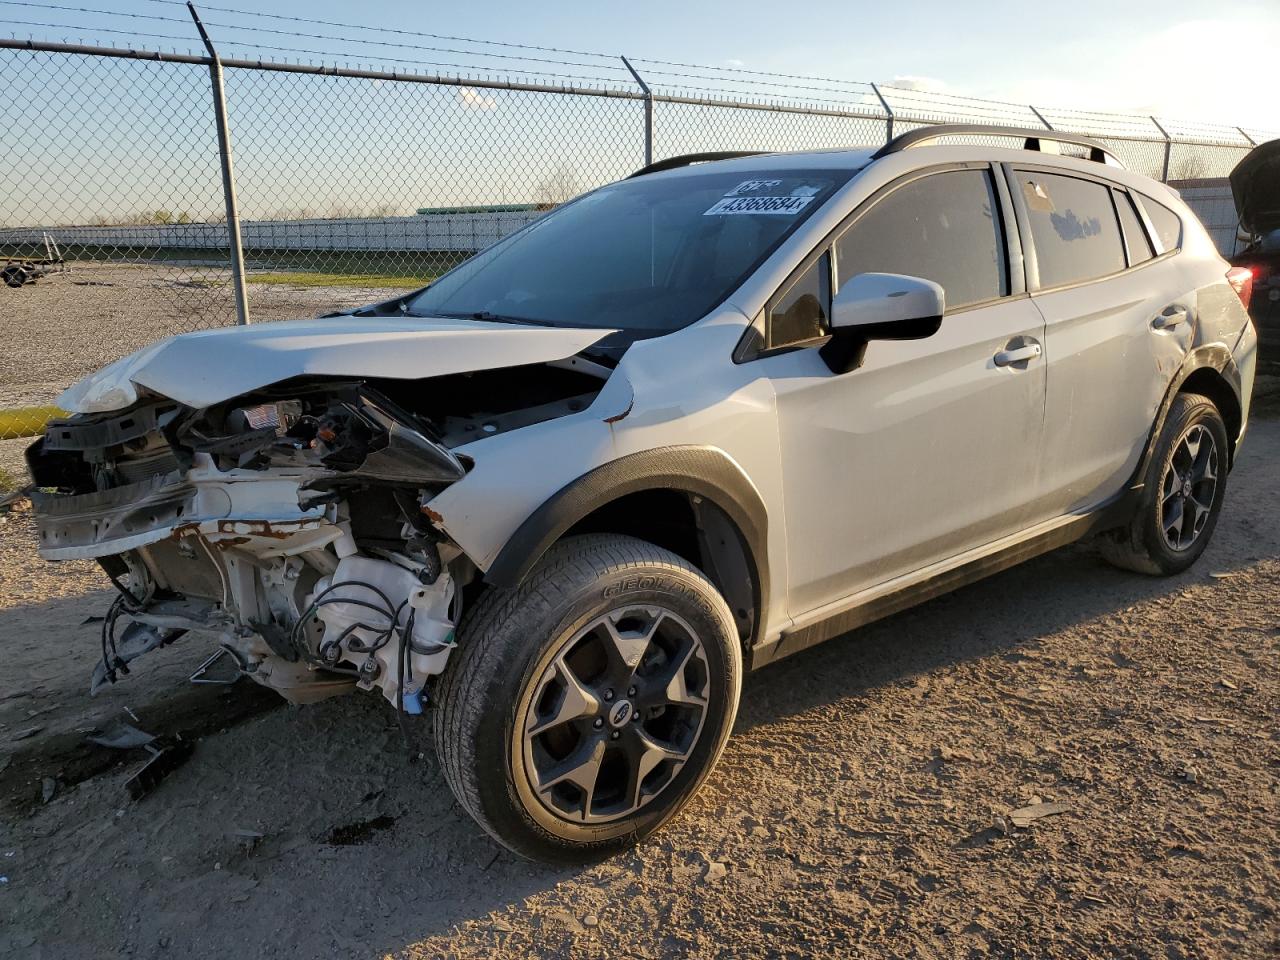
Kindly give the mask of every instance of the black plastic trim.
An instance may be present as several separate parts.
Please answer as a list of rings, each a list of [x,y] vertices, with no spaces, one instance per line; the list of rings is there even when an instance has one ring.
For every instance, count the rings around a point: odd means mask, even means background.
[[[768,515],[762,498],[742,468],[721,449],[711,446],[685,445],[656,448],[624,456],[594,469],[561,488],[532,513],[513,534],[484,574],[487,582],[498,587],[513,587],[522,582],[545,552],[570,528],[604,505],[629,494],[658,489],[674,490],[706,498],[722,510],[736,527],[752,569],[756,611],[754,619],[757,633],[766,622],[770,584],[767,549]]]
[[[686,154],[667,158],[651,163],[629,175],[628,179],[679,168],[701,162],[710,162],[766,155],[767,151],[721,151]]]

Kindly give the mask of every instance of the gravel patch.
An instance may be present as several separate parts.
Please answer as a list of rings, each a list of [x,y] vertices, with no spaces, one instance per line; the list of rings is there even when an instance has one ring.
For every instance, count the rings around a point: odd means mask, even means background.
[[[18,289],[0,287],[0,306],[5,316],[6,345],[0,353],[0,408],[50,404],[64,389],[99,368],[168,335],[232,323],[235,314],[225,270],[186,266],[76,265],[70,275],[56,275]],[[250,315],[257,320],[299,319],[380,300],[404,291],[379,288],[331,288],[249,284]]]

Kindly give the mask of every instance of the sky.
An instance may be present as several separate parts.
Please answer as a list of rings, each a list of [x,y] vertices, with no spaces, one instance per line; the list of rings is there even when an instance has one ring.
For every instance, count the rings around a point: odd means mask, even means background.
[[[196,0],[221,55],[465,75],[479,66],[536,82],[598,86],[575,75],[603,75],[635,92],[618,56],[625,54],[661,93],[738,84],[733,98],[794,99],[882,116],[867,81],[881,83],[896,109],[943,110],[981,121],[1034,126],[1038,121],[1025,106],[952,109],[951,95],[1036,105],[1059,127],[1149,138],[1117,146],[1129,167],[1158,177],[1165,157],[1146,115],[1157,114],[1172,136],[1241,140],[1231,128],[1244,125],[1257,140],[1280,134],[1278,84],[1261,82],[1263,38],[1280,38],[1280,0],[1076,0],[1048,3],[1029,0],[763,3],[756,0],[649,0],[645,3],[492,0],[450,4],[386,0]],[[570,194],[625,175],[643,163],[643,111],[635,100],[248,70],[226,71],[242,216],[248,220],[407,214],[422,206],[546,201],[550,182]],[[222,201],[207,76],[201,67],[14,53],[0,61],[0,131],[0,225],[121,223],[166,210],[201,221],[218,217]],[[883,120],[659,103],[655,112],[654,157],[703,150],[795,150],[882,142]],[[187,12],[176,0],[0,0],[0,35],[203,53]],[[1219,176],[1239,160],[1239,148],[1174,148],[1171,176]],[[1071,118],[1064,110],[1141,115],[1134,120]],[[821,85],[808,77],[833,78],[844,86]]]
[[[1130,112],[1280,130],[1280,101],[1275,84],[1255,80],[1259,60],[1245,55],[1266,37],[1280,38],[1280,0],[1073,0],[1069,2],[926,0],[870,3],[847,0],[809,0],[803,5],[753,0],[649,0],[645,3],[489,0],[479,3],[432,3],[407,0],[369,0],[357,6],[345,0],[220,0],[200,5],[207,21],[231,19],[215,6],[388,27],[656,59],[886,83],[989,98],[1102,111]],[[145,14],[186,14],[182,7],[155,0],[38,0],[27,5],[0,1],[0,31],[47,37],[62,35],[121,41],[122,35],[94,34],[93,26],[137,24],[137,29],[186,35],[182,25],[112,19],[81,12],[48,10],[47,4]],[[327,41],[276,38],[277,43],[323,49]],[[74,31],[28,26],[24,20],[76,25]],[[259,19],[256,23],[283,29],[291,24]],[[387,49],[393,54],[412,59],[414,53]]]

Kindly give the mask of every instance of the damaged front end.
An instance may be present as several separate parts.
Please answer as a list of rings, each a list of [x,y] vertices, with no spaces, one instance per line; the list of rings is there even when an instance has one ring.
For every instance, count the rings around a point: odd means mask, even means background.
[[[295,702],[308,702],[356,688],[377,689],[400,710],[419,712],[428,678],[443,671],[453,645],[464,586],[478,575],[474,566],[431,520],[426,505],[442,488],[465,477],[470,461],[451,448],[486,435],[580,409],[600,387],[600,377],[537,365],[552,384],[533,408],[517,400],[521,369],[467,375],[470,391],[491,401],[457,411],[448,396],[459,392],[458,375],[413,382],[299,378],[200,410],[151,393],[123,411],[83,414],[50,423],[45,436],[28,450],[40,554],[48,560],[96,558],[119,593],[102,623],[102,658],[92,679],[95,690],[127,673],[130,661],[193,630],[212,633],[245,673]],[[518,382],[505,402],[495,386],[499,373]]]

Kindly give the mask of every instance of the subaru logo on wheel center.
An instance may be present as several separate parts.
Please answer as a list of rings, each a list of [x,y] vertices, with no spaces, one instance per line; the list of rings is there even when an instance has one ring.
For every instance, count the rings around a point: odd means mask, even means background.
[[[620,700],[614,705],[609,714],[609,722],[614,727],[620,727],[624,725],[632,713],[632,706],[628,700]]]

